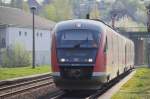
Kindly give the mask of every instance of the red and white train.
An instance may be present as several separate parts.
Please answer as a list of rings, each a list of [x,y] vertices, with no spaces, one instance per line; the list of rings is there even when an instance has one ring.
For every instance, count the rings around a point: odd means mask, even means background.
[[[104,84],[115,78],[121,74],[133,68],[134,64],[134,44],[132,41],[125,37],[121,35],[115,31],[107,25],[102,22],[94,20],[84,19],[76,19],[74,20],[70,20],[61,22],[56,25],[53,32],[52,39],[51,60],[52,58],[52,69],[54,81],[57,87],[61,89],[68,90],[89,89],[98,89]]]

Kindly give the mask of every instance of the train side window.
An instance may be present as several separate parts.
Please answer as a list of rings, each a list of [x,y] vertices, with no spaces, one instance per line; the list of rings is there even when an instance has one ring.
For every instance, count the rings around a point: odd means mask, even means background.
[[[108,41],[106,36],[106,42],[104,46],[104,52],[106,53],[108,49]]]

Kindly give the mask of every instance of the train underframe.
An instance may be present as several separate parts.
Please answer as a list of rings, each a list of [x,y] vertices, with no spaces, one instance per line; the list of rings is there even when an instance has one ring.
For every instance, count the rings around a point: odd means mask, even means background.
[[[109,77],[108,79],[109,75],[105,72],[93,72],[92,69],[89,69],[89,70],[84,67],[83,69],[84,69],[88,70],[83,72],[81,68],[80,72],[78,68],[75,68],[75,71],[70,73],[70,74],[65,71],[66,74],[64,74],[64,68],[61,72],[57,72],[57,75],[53,75],[54,81],[57,87],[64,90],[95,90],[99,89],[105,85],[110,81],[119,76],[119,75],[124,73],[128,71],[129,70],[134,69],[131,67],[127,69],[123,72],[118,75],[116,71],[116,75],[115,77],[110,79]],[[71,71],[71,69],[68,69],[68,71]],[[74,70],[73,68],[72,70]]]

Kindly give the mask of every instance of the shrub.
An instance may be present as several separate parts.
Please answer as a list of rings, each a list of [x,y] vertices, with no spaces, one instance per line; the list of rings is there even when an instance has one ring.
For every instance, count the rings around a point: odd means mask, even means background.
[[[1,63],[2,67],[23,67],[31,65],[31,56],[30,52],[26,51],[26,49],[22,46],[20,45],[22,44],[15,44],[17,45],[13,46],[10,48],[3,49],[1,52],[2,52],[2,59],[1,57],[2,65]]]

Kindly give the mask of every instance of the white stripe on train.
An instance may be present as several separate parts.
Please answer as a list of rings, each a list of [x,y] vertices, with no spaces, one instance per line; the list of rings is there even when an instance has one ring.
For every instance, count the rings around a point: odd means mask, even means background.
[[[92,76],[100,76],[107,75],[107,73],[105,72],[93,72]],[[60,72],[53,72],[52,75],[55,76],[60,76]]]

